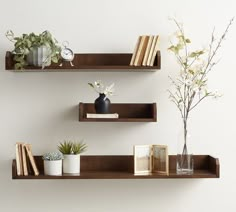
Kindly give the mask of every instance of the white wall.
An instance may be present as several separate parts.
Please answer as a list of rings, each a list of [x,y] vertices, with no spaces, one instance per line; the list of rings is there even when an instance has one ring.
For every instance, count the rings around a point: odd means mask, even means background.
[[[65,139],[79,139],[84,138],[89,147],[86,154],[132,154],[132,145],[137,144],[147,144],[156,143],[169,145],[170,153],[175,154],[176,135],[180,122],[180,117],[175,107],[170,102],[166,91],[169,87],[168,75],[175,75],[178,67],[173,56],[167,50],[169,43],[169,37],[176,29],[174,24],[167,19],[174,16],[185,24],[186,32],[195,44],[200,47],[208,42],[213,26],[217,26],[215,31],[221,33],[231,17],[235,15],[234,0],[208,0],[191,0],[166,1],[156,0],[108,0],[92,1],[72,0],[62,1],[2,0],[0,8],[0,140],[0,211],[9,212],[33,211],[37,212],[46,211],[54,211],[61,212],[65,211],[132,212],[150,211],[182,212],[189,211],[193,212],[206,211],[236,211],[235,197],[236,193],[234,161],[233,155],[236,147],[235,141],[236,133],[234,129],[236,105],[235,84],[236,71],[235,46],[236,29],[234,24],[218,56],[221,60],[210,77],[209,83],[212,89],[218,89],[225,95],[217,101],[208,100],[199,107],[192,116],[192,132],[194,149],[196,154],[211,154],[220,158],[221,170],[221,179],[170,180],[24,180],[11,180],[11,162],[14,157],[14,144],[18,141],[33,143],[33,150],[35,154],[42,154],[48,151],[54,150],[59,142]],[[11,43],[5,38],[4,33],[11,28],[17,35],[26,32],[40,32],[46,29],[51,31],[59,41],[68,40],[75,52],[132,52],[138,35],[143,34],[157,34],[161,35],[162,70],[152,73],[23,73],[16,73],[5,71],[4,57],[6,51],[12,49]],[[118,95],[112,98],[112,102],[158,102],[158,123],[78,123],[78,102],[93,102],[97,96],[86,84],[97,79],[101,79],[107,83],[115,82]]]

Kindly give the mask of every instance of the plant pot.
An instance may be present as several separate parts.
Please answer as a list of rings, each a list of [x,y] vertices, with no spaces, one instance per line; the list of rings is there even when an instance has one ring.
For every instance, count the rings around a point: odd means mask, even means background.
[[[29,53],[26,58],[28,65],[32,65],[40,67],[43,67],[51,65],[51,52],[50,48],[45,46],[40,46],[42,47],[36,47],[32,49]]]
[[[78,155],[64,155],[63,164],[63,173],[74,174],[79,174],[80,172],[80,154],[76,154]]]
[[[110,101],[106,96],[105,94],[101,93],[100,93],[98,98],[95,101],[95,109],[96,113],[101,114],[106,114],[110,112]]]
[[[58,160],[52,161],[44,160],[44,174],[47,175],[62,175],[62,160]]]

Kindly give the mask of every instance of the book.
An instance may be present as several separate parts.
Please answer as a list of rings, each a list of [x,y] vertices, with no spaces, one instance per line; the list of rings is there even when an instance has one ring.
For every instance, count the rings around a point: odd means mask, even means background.
[[[87,113],[87,118],[119,118],[119,114],[115,113],[109,114],[99,114]]]
[[[159,49],[159,43],[160,39],[158,35],[155,43],[154,49],[152,53],[152,54],[149,66],[153,66],[154,64],[154,63],[158,49]]]
[[[24,176],[28,176],[28,171],[26,157],[26,153],[25,144],[21,144],[22,159],[23,167],[23,174]]]
[[[23,175],[23,169],[22,168],[20,159],[21,151],[20,152],[21,147],[19,143],[16,143],[15,145],[16,159],[16,163],[17,175],[20,176],[18,175]]]
[[[140,175],[144,175],[154,173],[162,174],[165,175],[169,175],[169,164],[168,147],[164,145],[135,145],[134,148],[134,174]]]
[[[137,52],[134,63],[134,66],[141,66],[144,56],[147,46],[149,37],[150,36],[144,35],[141,38],[141,39]]]
[[[134,65],[134,62],[137,52],[141,39],[141,36],[139,36],[135,46],[134,51],[132,55],[132,57],[130,63],[131,66]]]
[[[38,176],[39,174],[38,168],[37,167],[32,153],[32,149],[31,144],[25,144],[25,148],[30,161],[30,163],[32,167],[34,174],[34,175]]]
[[[150,36],[149,37],[147,47],[145,52],[144,57],[142,64],[143,66],[147,66],[147,62],[148,58],[151,48],[151,47],[153,40],[154,36],[152,35]]]
[[[152,53],[153,54],[157,39],[158,39],[158,35],[156,36],[154,36],[150,49],[147,61],[147,66],[150,66],[152,57]]]

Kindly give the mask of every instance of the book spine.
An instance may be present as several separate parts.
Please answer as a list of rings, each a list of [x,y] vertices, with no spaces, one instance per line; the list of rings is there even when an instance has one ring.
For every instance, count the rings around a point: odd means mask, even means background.
[[[135,59],[134,66],[141,66],[144,56],[147,46],[148,42],[149,36],[144,35],[141,40],[140,45],[138,49],[137,55]]]
[[[21,145],[22,149],[22,156],[23,168],[23,172],[24,176],[28,176],[28,172],[26,159],[26,155],[25,150],[26,152],[25,148],[25,144],[23,144]]]
[[[151,61],[152,57],[152,56],[156,42],[158,36],[154,36],[150,50],[147,61],[147,66],[150,66]]]
[[[144,57],[142,64],[143,66],[147,66],[147,62],[150,51],[154,36],[151,35],[148,40],[148,42]]]
[[[133,54],[132,53],[132,57],[130,63],[131,66],[134,65],[135,57],[136,57],[138,48],[140,44],[141,38],[141,37],[140,35],[136,43]]]
[[[31,146],[30,144],[25,144],[26,150],[29,157],[32,168],[34,172],[34,175],[38,176],[39,174],[38,168],[37,167],[32,153]]]
[[[16,163],[17,173],[18,177],[19,175],[23,175],[22,174],[20,163],[19,152],[19,148],[20,148],[18,143],[16,143],[15,145],[16,159]]]
[[[159,39],[160,41],[159,36],[157,36],[157,37],[154,48],[152,55],[151,60],[149,65],[152,66],[154,65],[154,63],[158,49],[159,49]]]

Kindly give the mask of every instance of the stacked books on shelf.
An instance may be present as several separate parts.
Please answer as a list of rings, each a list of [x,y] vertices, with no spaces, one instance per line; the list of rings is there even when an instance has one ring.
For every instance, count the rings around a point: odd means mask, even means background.
[[[118,119],[119,118],[119,114],[115,113],[107,114],[102,114],[90,113],[85,114],[87,115],[87,118],[108,118],[106,119],[113,118],[117,118]]]
[[[21,175],[27,176],[31,174],[38,175],[39,175],[39,172],[32,153],[32,149],[31,144],[21,143],[23,142],[17,142],[15,147],[16,153],[16,162],[17,174],[18,176]]]
[[[159,35],[140,35],[136,43],[135,47],[130,63],[131,66],[153,66],[157,53],[157,52],[159,49]]]

